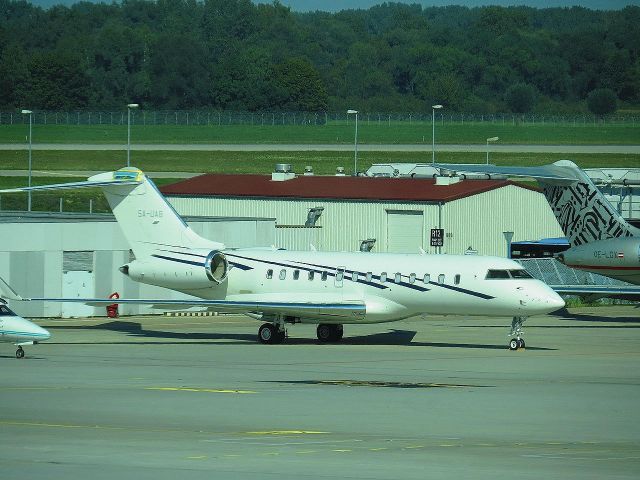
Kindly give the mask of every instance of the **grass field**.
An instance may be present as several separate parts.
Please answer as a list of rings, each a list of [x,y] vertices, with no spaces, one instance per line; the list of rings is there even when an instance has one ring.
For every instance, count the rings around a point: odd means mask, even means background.
[[[237,125],[215,125],[205,126],[167,125],[152,126],[136,125],[131,128],[132,143],[158,143],[181,144],[225,143],[236,144],[250,143],[269,144],[289,143],[314,144],[348,144],[354,142],[354,123],[331,123],[323,126],[303,125],[267,126]],[[631,125],[599,124],[525,124],[519,125],[483,122],[461,124],[445,122],[436,122],[436,141],[440,144],[485,144],[486,138],[498,136],[501,144],[574,144],[631,145],[640,144],[640,127]],[[127,144],[127,125],[33,125],[33,143],[78,143]],[[362,144],[432,144],[432,125],[424,122],[382,123],[364,121],[358,124],[358,142]],[[0,143],[25,143],[28,125],[0,125]]]
[[[352,152],[210,152],[188,151],[184,152],[166,151],[137,151],[132,153],[131,164],[145,171],[163,171],[270,174],[276,163],[290,163],[296,173],[302,173],[307,165],[312,166],[316,174],[333,174],[338,166],[344,166],[347,173],[352,173],[353,157]],[[98,171],[115,170],[126,165],[125,153],[120,151],[34,151],[32,159],[34,175],[40,170],[79,170]],[[545,164],[562,159],[571,159],[583,168],[604,167],[640,167],[640,155],[624,154],[573,154],[523,153],[491,153],[491,162],[501,165],[531,166]],[[358,167],[362,172],[375,163],[407,162],[412,163],[431,163],[431,154],[408,152],[359,152]],[[440,152],[437,160],[446,163],[485,163],[485,153],[449,152]],[[25,151],[0,151],[0,169],[27,169],[27,155]]]

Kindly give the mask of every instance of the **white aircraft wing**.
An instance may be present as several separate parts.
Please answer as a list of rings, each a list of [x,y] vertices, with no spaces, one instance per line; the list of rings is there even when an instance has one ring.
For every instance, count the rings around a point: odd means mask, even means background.
[[[560,294],[583,296],[593,296],[601,298],[608,297],[616,297],[614,298],[633,300],[640,299],[640,286],[628,285],[623,285],[619,286],[613,285],[549,285],[553,290]]]
[[[155,308],[162,309],[199,307],[213,311],[236,313],[252,313],[275,314],[308,317],[316,317],[340,319],[347,319],[360,318],[366,314],[366,306],[363,301],[355,300],[343,300],[342,297],[326,295],[307,295],[306,301],[288,301],[285,295],[242,295],[226,300],[186,299],[134,299],[76,298],[24,298],[17,293],[0,277],[0,297],[9,300],[24,301],[76,303],[81,303],[93,306],[103,306],[116,303],[125,304],[150,305]]]

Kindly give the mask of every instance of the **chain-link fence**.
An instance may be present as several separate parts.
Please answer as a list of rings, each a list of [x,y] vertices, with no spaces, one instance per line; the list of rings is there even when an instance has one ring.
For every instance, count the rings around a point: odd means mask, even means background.
[[[278,125],[307,125],[314,126],[330,124],[342,124],[354,121],[354,116],[346,113],[312,112],[240,112],[218,111],[149,111],[148,110],[131,110],[130,125],[251,125],[255,126]],[[453,113],[437,112],[434,117],[438,124],[469,124],[473,123],[507,125],[563,125],[572,126],[625,125],[634,126],[640,123],[640,115],[615,115],[600,117],[588,114],[565,115],[547,114],[515,114],[511,113],[497,114]],[[128,125],[128,111],[118,111],[68,111],[64,112],[32,111],[32,123],[40,125]],[[358,117],[360,124],[369,125],[389,126],[400,124],[431,124],[433,118],[431,113],[377,113],[359,112]],[[29,124],[29,115],[18,112],[0,112],[0,125]]]
[[[527,271],[531,275],[549,285],[564,285],[573,286],[596,285],[600,286],[605,285],[627,285],[625,282],[600,275],[568,267],[553,258],[531,258],[529,259],[516,259]]]

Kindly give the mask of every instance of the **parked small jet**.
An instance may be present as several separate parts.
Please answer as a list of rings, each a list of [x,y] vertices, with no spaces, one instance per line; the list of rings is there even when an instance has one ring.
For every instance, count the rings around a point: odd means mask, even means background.
[[[574,162],[562,160],[549,165],[537,167],[509,167],[473,164],[439,164],[435,166],[449,172],[467,172],[535,178],[541,186],[547,200],[570,244],[570,248],[556,255],[556,258],[567,266],[599,274],[640,286],[640,230],[629,224],[610,203],[589,177]],[[631,298],[640,296],[640,288],[609,286],[605,287],[583,286],[579,288],[558,286],[555,290],[561,293],[608,295]]]
[[[512,318],[510,349],[523,348],[522,323],[528,316],[549,313],[563,307],[565,302],[544,283],[534,279],[517,263],[505,258],[474,256],[402,254],[355,252],[290,251],[272,248],[235,249],[199,236],[187,226],[150,180],[138,169],[127,168],[116,171],[98,174],[83,182],[37,187],[31,190],[63,188],[101,187],[136,258],[119,270],[135,281],[176,290],[199,298],[186,300],[140,299],[119,299],[118,303],[149,304],[167,308],[198,306],[212,310],[242,313],[265,322],[259,329],[258,338],[262,343],[281,343],[286,337],[285,324],[306,323],[317,324],[317,336],[320,341],[339,341],[343,334],[343,324],[390,322],[422,314],[495,316]],[[22,298],[6,288],[4,294],[15,300],[69,301],[98,305],[114,302],[107,299]]]
[[[17,358],[23,358],[25,354],[22,346],[36,344],[42,341],[49,339],[51,335],[48,331],[32,322],[21,317],[10,310],[4,302],[0,299],[0,341],[6,343],[12,343],[18,347],[15,354]]]

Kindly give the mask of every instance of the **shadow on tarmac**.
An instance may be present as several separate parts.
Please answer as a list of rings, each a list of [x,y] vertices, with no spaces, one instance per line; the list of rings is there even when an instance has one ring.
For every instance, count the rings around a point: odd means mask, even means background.
[[[139,322],[113,321],[101,324],[83,327],[75,326],[51,326],[52,329],[84,329],[105,330],[124,333],[131,336],[158,339],[171,339],[175,341],[159,342],[155,341],[151,342],[131,341],[133,342],[117,341],[95,342],[67,342],[71,344],[236,344],[257,343],[257,334],[221,333],[186,333],[143,329]],[[413,347],[429,347],[506,350],[506,345],[457,343],[441,342],[417,342],[413,341],[417,332],[408,330],[391,330],[386,332],[367,335],[345,337],[338,343],[349,345],[403,345]],[[314,338],[287,337],[285,344],[294,345],[331,345],[336,343],[323,343]],[[533,347],[526,346],[528,350],[556,350],[551,348]],[[48,342],[50,343],[63,344],[63,342]]]
[[[586,315],[585,314],[573,313],[565,308],[553,313],[556,315],[562,320],[567,320],[586,321],[593,322],[616,323],[640,323],[640,311],[637,316],[629,317],[603,317],[590,314]],[[623,328],[630,328],[628,327],[620,326]]]

